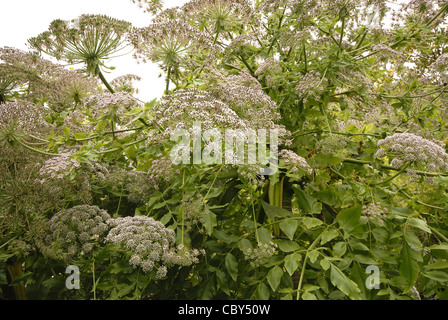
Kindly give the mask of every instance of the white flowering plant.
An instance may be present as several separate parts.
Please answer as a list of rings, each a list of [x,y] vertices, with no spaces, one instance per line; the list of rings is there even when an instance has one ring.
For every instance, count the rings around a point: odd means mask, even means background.
[[[448,299],[448,168],[447,137],[448,94],[446,90],[448,4],[436,0],[394,1],[321,0],[317,1],[251,0],[193,0],[181,6],[166,9],[160,1],[132,1],[153,15],[147,27],[135,28],[128,22],[100,15],[82,15],[72,27],[56,19],[47,31],[29,40],[30,52],[6,47],[0,49],[0,299],[255,299],[340,300]],[[107,60],[126,47],[140,63],[156,62],[167,83],[159,99],[140,101],[134,83],[139,77],[128,74],[108,82],[103,73]],[[64,287],[67,263],[80,267],[80,290]],[[373,288],[367,283],[372,265],[379,270],[379,286]],[[86,68],[76,71],[67,69],[61,62],[80,63]],[[172,156],[182,149],[182,162]],[[225,130],[236,133],[226,141]],[[46,55],[59,59],[61,63],[50,62]],[[244,160],[238,159],[238,141]]]

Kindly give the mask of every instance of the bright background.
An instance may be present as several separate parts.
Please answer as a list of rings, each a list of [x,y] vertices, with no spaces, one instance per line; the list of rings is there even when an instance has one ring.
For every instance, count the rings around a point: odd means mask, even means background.
[[[144,27],[150,24],[152,16],[146,13],[130,0],[77,0],[73,1],[61,0],[0,0],[1,13],[0,24],[0,47],[9,46],[28,51],[27,40],[47,30],[51,22],[56,19],[69,20],[75,19],[82,14],[102,14],[130,22],[137,27]],[[125,56],[112,59],[107,65],[117,67],[110,73],[105,73],[106,80],[110,81],[118,76],[126,74],[135,74],[143,79],[134,85],[139,89],[138,97],[144,101],[149,101],[162,95],[165,87],[165,76],[159,77],[161,70],[155,65],[151,63],[139,64],[132,57],[132,53]],[[165,0],[165,7],[181,6],[189,0]]]

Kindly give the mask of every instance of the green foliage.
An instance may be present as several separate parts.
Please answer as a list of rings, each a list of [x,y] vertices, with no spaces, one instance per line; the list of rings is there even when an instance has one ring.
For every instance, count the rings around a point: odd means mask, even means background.
[[[420,1],[397,12],[401,23],[387,28],[374,25],[370,2],[348,1],[204,1],[198,0],[173,11],[157,11],[157,23],[142,29],[130,28],[128,23],[101,16],[81,16],[85,30],[69,30],[59,19],[50,26],[50,31],[30,40],[34,48],[67,60],[86,64],[86,75],[98,76],[109,92],[105,94],[73,75],[73,81],[85,90],[81,100],[58,96],[73,95],[72,86],[54,87],[55,78],[36,57],[36,70],[28,70],[21,54],[2,51],[0,58],[0,201],[0,298],[18,298],[17,288],[26,288],[26,299],[283,299],[326,300],[447,299],[448,266],[447,171],[447,125],[446,60],[446,5],[436,5],[436,1]],[[174,249],[180,260],[163,270],[143,269],[132,247],[87,239],[81,243],[95,243],[88,249],[71,248],[54,233],[52,244],[48,243],[48,222],[61,211],[84,203],[106,210],[112,218],[146,216],[158,221],[175,234]],[[250,165],[218,164],[174,164],[169,157],[174,145],[169,134],[177,127],[189,128],[198,118],[221,129],[235,123],[256,129],[281,128],[278,174],[264,176]],[[105,58],[127,44],[133,45],[141,59],[154,60],[166,73],[167,89],[162,99],[140,104],[128,92],[115,92],[100,72]],[[67,265],[77,265],[80,270],[80,289],[70,290],[65,285]],[[40,108],[47,102],[63,104],[35,118],[24,112]],[[379,287],[370,288],[368,266],[378,266]],[[95,59],[82,49],[97,44],[106,46]],[[387,4],[381,1],[380,19],[386,19]],[[71,249],[70,260],[56,252]],[[11,266],[18,262],[24,269],[15,273]],[[424,3],[430,3],[431,10],[421,10]],[[67,240],[76,236],[62,231]],[[13,89],[29,84],[26,91]],[[59,42],[46,43],[55,36]]]

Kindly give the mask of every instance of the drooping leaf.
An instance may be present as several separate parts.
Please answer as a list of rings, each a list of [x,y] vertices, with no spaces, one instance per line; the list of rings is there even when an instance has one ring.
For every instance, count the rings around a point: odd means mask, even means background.
[[[342,292],[351,299],[356,300],[360,300],[360,290],[357,284],[352,280],[347,277],[339,268],[332,264],[331,266],[330,277],[332,284],[338,288]]]
[[[238,273],[238,263],[235,257],[230,253],[229,252],[226,256],[225,261],[225,265],[228,272],[231,277],[234,281],[237,281]]]

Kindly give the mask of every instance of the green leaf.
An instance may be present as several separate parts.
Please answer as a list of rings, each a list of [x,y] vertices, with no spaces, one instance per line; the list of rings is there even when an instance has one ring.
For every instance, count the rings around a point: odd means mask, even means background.
[[[294,190],[297,201],[298,204],[301,210],[306,214],[317,214],[321,212],[322,210],[322,204],[320,203],[314,198],[308,194],[300,188],[296,186],[295,185]]]
[[[355,227],[359,225],[362,211],[362,207],[354,207],[356,208],[351,208],[345,209],[340,212],[339,213],[336,218],[336,220],[339,224],[344,230],[349,231],[353,230]]]
[[[444,269],[448,268],[448,261],[438,261],[436,262],[425,266],[425,269]]]
[[[319,219],[311,217],[305,217],[302,221],[304,225],[305,225],[307,229],[311,229],[315,227],[319,226],[323,224],[323,221]]]
[[[348,297],[354,300],[360,300],[360,290],[357,284],[352,280],[347,277],[339,268],[332,264],[331,266],[330,277],[332,284],[335,286]]]
[[[284,220],[278,224],[280,228],[290,240],[293,240],[295,232],[297,229],[298,225],[298,221],[295,219],[286,219],[288,220]]]
[[[347,245],[345,241],[340,241],[342,242],[339,242],[334,245],[332,250],[334,255],[338,257],[342,257],[345,253],[347,249]]]
[[[277,288],[280,283],[282,275],[283,275],[283,271],[280,267],[276,266],[269,271],[269,272],[267,276],[267,280],[272,290],[275,292]]]
[[[401,260],[400,268],[399,268],[401,276],[407,281],[407,285],[403,293],[407,293],[414,285],[414,284],[417,279],[419,271],[419,268],[417,263],[415,257],[416,252],[411,249],[409,245],[405,242],[403,245],[400,256]]]
[[[433,271],[426,271],[422,273],[424,276],[433,280],[440,282],[444,282],[448,281],[448,273],[445,272],[440,270],[435,270]]]
[[[408,224],[415,227],[428,233],[432,233],[430,229],[426,223],[426,222],[420,219],[414,218],[409,218],[407,221]]]
[[[213,228],[218,225],[217,224],[216,214],[215,214],[209,210],[207,210],[202,213],[203,222],[204,220],[203,224],[206,230],[208,235],[211,235],[213,231]]]
[[[229,274],[235,282],[237,281],[238,271],[238,263],[235,257],[230,253],[229,252],[226,256],[225,261],[225,265],[227,270]]]
[[[291,252],[300,249],[300,247],[297,242],[289,240],[283,239],[278,239],[277,242],[278,247],[281,251],[286,252]]]
[[[270,295],[269,289],[262,281],[257,287],[255,291],[255,298],[258,300],[268,300]]]
[[[314,263],[317,259],[319,256],[319,251],[315,250],[311,250],[313,251],[308,252],[308,256],[311,263]]]
[[[291,277],[297,269],[299,265],[302,258],[302,256],[301,255],[297,253],[293,253],[286,256],[284,264],[286,270]]]
[[[123,260],[110,265],[107,268],[108,271],[113,274],[126,273],[131,273],[135,270],[134,269],[128,262]]]
[[[276,218],[283,218],[292,216],[292,212],[289,211],[285,209],[279,207],[273,206],[268,203],[264,201],[262,201],[262,206],[266,214],[270,220],[274,220]]]
[[[261,229],[260,227],[257,231],[259,239],[262,244],[269,244],[271,241],[272,237],[271,232],[267,229],[263,227]]]
[[[324,244],[330,241],[339,236],[339,234],[338,230],[334,229],[326,229],[322,235],[321,242],[321,244]]]
[[[320,264],[323,269],[323,270],[327,270],[329,269],[331,265],[330,262],[326,256],[325,258],[323,258],[320,262]]]

